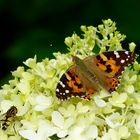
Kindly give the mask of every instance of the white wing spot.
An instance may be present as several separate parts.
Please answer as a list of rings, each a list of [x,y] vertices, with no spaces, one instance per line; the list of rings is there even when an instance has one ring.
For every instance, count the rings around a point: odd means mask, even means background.
[[[117,56],[116,54],[116,58],[120,58],[120,57],[119,53]]]
[[[65,85],[63,83],[62,87],[65,88]]]
[[[116,58],[120,58],[120,56],[118,52],[114,51],[114,53],[116,57]]]
[[[121,60],[122,65],[125,61],[126,60]]]
[[[61,82],[63,81],[59,81],[60,85],[64,88],[65,88],[65,85]]]
[[[59,92],[59,89],[57,87],[56,91]]]
[[[125,51],[125,55],[126,53],[128,56],[129,52],[130,51]]]
[[[84,98],[85,96],[86,95],[82,95],[81,98]]]
[[[69,90],[65,90],[66,93],[69,93]]]

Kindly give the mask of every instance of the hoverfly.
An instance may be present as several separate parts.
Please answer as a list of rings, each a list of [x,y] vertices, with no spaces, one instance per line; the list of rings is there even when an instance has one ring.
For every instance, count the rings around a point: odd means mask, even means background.
[[[1,120],[0,119],[1,124],[1,128],[2,130],[6,130],[11,123],[15,120],[16,115],[18,111],[16,107],[15,106],[11,106],[7,111],[4,115],[3,113],[3,116]]]

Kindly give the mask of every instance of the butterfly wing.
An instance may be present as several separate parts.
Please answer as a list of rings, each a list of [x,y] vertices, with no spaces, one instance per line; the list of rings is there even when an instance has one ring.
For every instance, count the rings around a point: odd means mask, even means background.
[[[110,52],[105,52],[100,54],[96,56],[91,56],[83,60],[81,60],[76,57],[74,57],[76,65],[75,65],[68,69],[66,73],[63,74],[58,83],[56,90],[56,95],[59,99],[63,99],[63,100],[71,97],[74,96],[87,99],[90,99],[91,94],[94,94],[99,88],[99,84],[110,92],[115,91],[117,86],[120,82],[120,76],[125,67],[133,63],[136,57],[136,54],[132,52],[126,51],[112,51]]]
[[[96,75],[97,78],[101,86],[102,86],[110,92],[115,91],[116,89],[116,88],[120,82],[121,74],[125,67],[133,63],[136,57],[136,54],[134,52],[124,51],[113,51],[109,52],[105,52],[100,54],[96,56],[92,56],[86,59],[85,60],[86,65],[87,65],[89,70]],[[95,64],[98,67],[97,69],[95,66]]]
[[[87,77],[87,76],[78,71],[78,70],[77,66],[73,66],[67,70],[66,73],[63,74],[58,83],[56,90],[56,96],[60,99],[64,99],[62,100],[67,99],[73,97],[78,97],[86,99],[90,99],[91,94],[93,94],[97,91],[98,85],[96,82],[91,82]]]
[[[100,54],[96,56],[95,60],[94,60],[97,66],[102,70],[106,72],[112,76],[112,77],[119,76],[121,74],[125,67],[129,65],[130,63],[130,65],[134,62],[136,58],[136,54],[134,52],[126,51],[111,51],[109,52],[105,52]]]

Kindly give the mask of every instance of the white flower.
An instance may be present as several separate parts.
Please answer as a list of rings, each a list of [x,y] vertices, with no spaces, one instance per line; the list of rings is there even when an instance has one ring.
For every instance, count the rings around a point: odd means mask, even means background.
[[[29,102],[27,102],[22,106],[18,106],[18,109],[17,116],[22,116],[26,114],[30,108],[30,106]]]
[[[70,117],[65,120],[64,121],[64,117],[57,111],[53,111],[52,114],[52,120],[53,124],[59,128],[60,130],[57,134],[57,136],[61,138],[65,137],[68,133],[68,129],[73,123],[73,119],[71,118]]]
[[[36,77],[32,74],[28,72],[24,72],[23,71],[22,76],[24,79],[29,81],[34,80],[34,77]]]
[[[36,132],[32,130],[20,130],[19,133],[20,135],[28,140],[39,140]]]
[[[25,61],[24,64],[31,68],[35,68],[36,66],[36,58],[37,60],[36,55],[34,58],[30,58]]]
[[[79,102],[76,107],[77,114],[78,113],[85,113],[89,111],[90,107],[86,105],[84,105],[80,102]]]
[[[21,80],[20,81],[17,85],[17,87],[22,94],[29,94],[30,92],[30,84],[28,80],[23,79]]]
[[[74,105],[73,104],[69,104],[67,108],[63,107],[59,107],[58,109],[61,114],[66,117],[68,117],[76,115],[75,113],[75,109],[76,109]]]
[[[39,127],[37,131],[36,133],[36,131],[31,129],[21,130],[19,132],[20,135],[25,138],[29,140],[50,140],[49,137],[53,135],[59,131],[59,130],[58,128],[53,126],[53,125],[46,121],[40,120],[39,121]]]
[[[14,105],[14,103],[10,100],[3,100],[0,105],[1,107],[2,114],[3,113],[7,112],[7,111],[10,107]]]
[[[132,85],[127,85],[125,89],[127,93],[133,93],[134,91],[134,86]]]
[[[69,134],[67,138],[64,138],[64,140],[92,140],[96,138],[97,138],[98,134],[98,130],[96,126],[95,125],[91,125],[87,127],[85,126],[86,127],[80,126],[75,126],[70,129]]]
[[[35,100],[36,104],[34,108],[34,110],[38,111],[42,111],[48,108],[52,105],[52,100],[53,100],[51,96],[47,97],[45,95],[41,94],[41,95],[36,96]]]
[[[125,106],[124,102],[126,101],[128,97],[127,93],[123,93],[119,94],[116,92],[115,91],[110,99],[109,97],[109,102],[114,106],[121,107],[119,108],[124,108]]]
[[[106,106],[106,102],[98,97],[99,96],[94,96],[94,100],[97,106],[100,107],[105,107]]]
[[[110,129],[108,133],[109,133],[110,137],[111,140],[120,140],[120,138],[117,132],[118,131],[113,130],[115,129]]]
[[[110,126],[109,127],[113,128],[120,127],[122,124],[119,122],[114,123],[113,121],[118,117],[120,116],[120,114],[116,112],[116,113],[113,114],[108,117],[105,118],[106,123]]]
[[[126,139],[131,135],[127,127],[126,126],[123,126],[119,127],[118,133],[120,137],[120,138],[125,139]]]

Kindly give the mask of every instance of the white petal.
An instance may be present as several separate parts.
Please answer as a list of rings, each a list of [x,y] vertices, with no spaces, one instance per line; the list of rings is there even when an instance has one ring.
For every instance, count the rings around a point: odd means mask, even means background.
[[[64,119],[62,115],[57,111],[53,111],[52,116],[52,122],[57,126],[61,128],[63,128],[64,123]]]
[[[48,107],[41,105],[36,105],[34,108],[35,111],[42,111],[46,109]]]
[[[110,129],[109,132],[111,139],[112,140],[120,140],[118,133],[113,129]]]
[[[80,126],[75,126],[77,125],[73,126],[69,131],[69,134],[67,138],[64,139],[69,140],[86,140],[85,137],[82,137],[84,136],[80,134],[84,131],[84,128]]]
[[[115,113],[114,113],[108,117],[112,120],[113,119],[115,119],[121,115],[117,112]]]
[[[121,126],[121,123],[117,122],[118,123],[114,123],[108,118],[105,119],[105,120],[108,125],[112,128],[116,128]]]
[[[0,133],[0,140],[7,140],[8,138],[8,136],[1,128]]]
[[[53,125],[48,122],[44,121],[42,121],[42,124],[41,122],[40,126],[38,130],[38,134],[41,135],[39,136],[44,135],[48,137],[51,136],[55,134],[59,131],[61,130],[59,129],[58,128],[53,126]]]
[[[29,110],[30,106],[29,102],[27,102],[24,104],[25,105],[21,107],[20,110],[18,110],[17,116],[21,116],[25,114],[27,114],[25,113]]]
[[[37,140],[37,138],[38,140],[37,135],[34,131],[30,130],[20,130],[19,133],[21,136],[29,140]]]
[[[97,138],[98,134],[98,130],[96,126],[94,125],[92,125],[88,127],[87,130],[86,134],[89,139],[93,138],[91,139],[93,139]]]
[[[39,104],[45,105],[49,105],[53,102],[50,101],[52,101],[52,97],[50,96],[51,97],[47,97],[43,95],[38,95],[36,98],[36,102]]]
[[[59,132],[58,131],[57,136],[60,138],[62,138],[67,136],[68,132],[67,130],[63,130]]]
[[[41,140],[46,140],[48,137],[46,132],[48,131],[46,126],[44,125],[43,125],[39,127],[37,134],[40,139]]]
[[[106,106],[106,102],[101,99],[97,96],[94,96],[94,100],[97,106],[100,107],[105,107]]]
[[[23,72],[22,75],[24,79],[29,81],[34,79],[34,75],[28,72]]]
[[[29,81],[23,79],[21,80],[20,81],[17,85],[17,87],[21,93],[26,94],[28,94],[30,91],[30,86]]]
[[[131,93],[135,92],[133,91],[135,90],[133,85],[129,85],[127,86],[126,86],[125,90],[127,91],[125,92]]]
[[[3,112],[1,113],[5,113],[12,105],[13,107],[13,102],[9,100],[3,100],[1,103],[1,107]]]
[[[34,110],[38,111],[42,111],[50,107],[52,103],[52,97],[50,96],[51,97],[47,97],[43,95],[38,95],[35,100],[37,104],[36,106],[35,104]]]
[[[117,122],[115,123],[112,121],[121,115],[117,112],[113,114],[106,118],[105,117],[106,122],[111,128],[115,128],[121,126],[121,123]]]
[[[65,121],[64,128],[66,128],[66,129],[70,127],[74,122],[73,118],[69,118]]]

